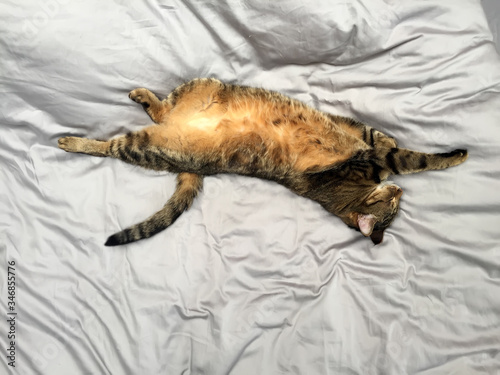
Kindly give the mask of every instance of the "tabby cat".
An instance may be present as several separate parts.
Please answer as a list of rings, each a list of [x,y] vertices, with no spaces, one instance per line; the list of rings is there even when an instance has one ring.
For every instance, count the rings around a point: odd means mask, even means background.
[[[406,174],[429,170],[442,169],[463,163],[467,158],[467,150],[456,150],[448,153],[430,154],[398,148],[394,139],[370,127],[352,119],[324,113],[279,93],[262,89],[227,84],[211,78],[193,80],[176,88],[166,99],[160,100],[147,89],[139,88],[130,92],[129,97],[141,105],[156,124],[107,141],[94,140],[76,137],[59,138],[59,147],[65,151],[112,157],[149,169],[178,173],[176,190],[162,209],[144,221],[109,237],[105,245],[110,246],[125,244],[150,237],[168,227],[190,206],[202,187],[203,176],[221,173],[231,173],[262,178],[280,183],[294,192],[317,202],[331,213],[338,216],[350,227],[358,230],[377,244],[382,241],[383,233],[397,214],[402,191],[398,186],[384,181],[392,174]]]

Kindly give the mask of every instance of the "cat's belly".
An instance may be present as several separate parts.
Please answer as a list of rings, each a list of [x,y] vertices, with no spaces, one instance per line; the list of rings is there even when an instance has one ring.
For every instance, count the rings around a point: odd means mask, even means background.
[[[340,129],[326,129],[323,125],[304,115],[302,120],[279,117],[275,114],[270,116],[271,109],[242,106],[241,108],[228,110],[217,104],[206,103],[195,109],[179,109],[166,125],[155,127],[150,137],[154,144],[179,154],[179,158],[188,156],[205,161],[205,165],[211,164],[222,172],[235,172],[242,173],[245,167],[253,169],[273,167],[301,172],[319,170],[346,160],[363,147],[364,143]]]

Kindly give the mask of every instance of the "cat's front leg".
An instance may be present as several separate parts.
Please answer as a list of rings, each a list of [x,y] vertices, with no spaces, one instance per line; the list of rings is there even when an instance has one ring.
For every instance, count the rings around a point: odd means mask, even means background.
[[[369,126],[365,125],[363,132],[362,138],[365,143],[372,147],[376,149],[381,148],[389,149],[397,147],[397,143],[395,139]]]
[[[163,117],[169,112],[171,106],[165,101],[160,101],[156,95],[149,90],[144,88],[139,88],[132,90],[129,94],[129,98],[134,101],[142,105],[144,109],[148,114],[153,121],[158,124],[162,122]]]

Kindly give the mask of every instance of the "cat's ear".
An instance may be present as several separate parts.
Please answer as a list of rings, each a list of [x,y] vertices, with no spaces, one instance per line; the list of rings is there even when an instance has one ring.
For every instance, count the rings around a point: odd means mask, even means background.
[[[367,215],[363,214],[358,214],[357,219],[358,228],[364,236],[371,236],[373,231],[374,226],[376,222],[375,218],[372,214]]]
[[[367,215],[359,214],[357,219],[359,228],[363,235],[370,236],[372,242],[376,245],[382,242],[384,233],[384,230],[373,231],[374,226],[376,221],[373,215]]]
[[[374,244],[376,245],[382,242],[383,237],[384,233],[384,229],[374,231],[374,227],[376,223],[376,220],[374,216],[370,214],[362,214],[353,212],[343,219],[349,226],[353,227],[357,226],[363,235],[367,237],[369,236]]]

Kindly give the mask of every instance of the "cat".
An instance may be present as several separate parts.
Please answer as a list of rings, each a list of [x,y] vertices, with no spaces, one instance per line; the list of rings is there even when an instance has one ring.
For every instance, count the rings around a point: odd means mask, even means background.
[[[163,101],[147,89],[139,88],[130,92],[129,97],[141,105],[156,124],[107,141],[94,140],[76,137],[63,137],[58,140],[59,147],[65,151],[120,159],[128,163],[155,170],[178,173],[176,190],[162,209],[143,222],[108,237],[105,246],[120,245],[151,237],[171,225],[191,204],[202,188],[203,177],[220,173],[230,173],[256,177],[277,182],[299,195],[314,200],[349,226],[359,231],[377,244],[382,241],[384,230],[392,223],[398,211],[403,189],[385,180],[392,174],[406,174],[446,168],[464,163],[468,156],[467,150],[458,149],[448,153],[428,154],[398,147],[394,139],[356,120],[322,112],[279,93],[263,89],[227,84],[213,78],[195,79],[176,88]]]

